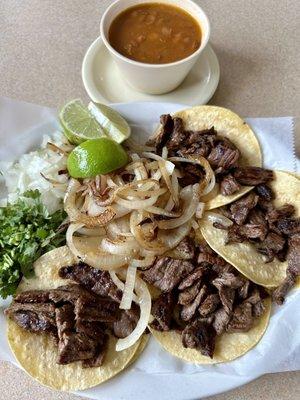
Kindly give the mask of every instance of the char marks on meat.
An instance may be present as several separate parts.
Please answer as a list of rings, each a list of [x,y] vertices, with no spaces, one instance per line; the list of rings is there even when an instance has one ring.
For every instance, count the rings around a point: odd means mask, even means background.
[[[208,357],[213,358],[214,349],[215,349],[216,332],[211,324],[205,319],[197,319],[197,320],[186,326],[182,333],[182,342],[184,347],[189,348],[196,349],[200,351],[203,355]]]
[[[39,304],[23,303],[13,302],[11,306],[5,312],[8,317],[12,319],[22,328],[29,331],[34,333],[39,332],[56,332],[55,312],[55,308],[53,304]]]
[[[253,186],[264,184],[272,180],[274,176],[273,171],[265,169],[258,167],[246,166],[248,167],[240,167],[236,168],[234,172],[234,176],[238,182],[242,185]]]
[[[201,286],[201,280],[199,280],[191,286],[186,288],[182,291],[180,293],[178,299],[178,303],[181,305],[187,305],[191,303],[194,300],[198,293]]]
[[[195,246],[194,242],[190,237],[186,237],[180,242],[176,248],[176,250],[184,256],[183,258],[186,260],[192,260],[195,256],[196,249]]]
[[[289,247],[287,261],[288,259],[288,272],[293,275],[297,277],[300,276],[300,234],[296,234],[292,236],[291,236],[288,241]]]
[[[240,154],[239,151],[234,144],[227,139],[223,138],[217,140],[215,146],[210,153],[207,159],[214,170],[216,170],[216,173],[223,173],[238,165],[237,164]]]
[[[232,174],[229,174],[223,178],[220,183],[220,191],[222,195],[227,196],[231,195],[235,193],[240,190],[241,187],[237,181]]]
[[[170,331],[173,318],[173,313],[176,302],[175,294],[172,291],[167,293],[162,293],[154,302],[152,306],[152,314],[155,319],[151,325],[154,329],[161,331]]]
[[[163,292],[168,292],[175,288],[182,279],[194,269],[193,264],[189,261],[185,261],[173,259],[169,257],[162,257],[157,259],[154,263],[152,267],[147,270],[143,272],[142,276],[145,281],[153,285],[159,289]]]
[[[252,306],[247,300],[243,302],[243,303],[236,307],[230,320],[227,326],[227,332],[245,332],[249,331],[253,324]]]
[[[277,223],[277,228],[281,234],[283,234],[289,236],[300,233],[300,218],[281,218],[283,219],[279,219]]]
[[[269,185],[264,184],[260,184],[255,187],[255,191],[259,196],[261,198],[267,201],[271,201],[275,196],[272,190]]]
[[[267,262],[271,262],[278,253],[282,251],[285,245],[286,241],[286,239],[282,236],[274,232],[270,232],[263,241],[262,240],[261,246],[258,247],[258,251],[263,254],[267,257]]]
[[[201,304],[199,308],[199,312],[201,316],[206,317],[210,314],[214,312],[218,306],[220,302],[220,298],[218,294],[209,294]]]
[[[59,275],[61,278],[68,279],[75,281],[88,290],[100,296],[109,297],[118,302],[120,302],[122,295],[122,293],[116,286],[113,282],[108,272],[93,268],[82,262],[71,266],[62,267],[59,271]]]
[[[206,158],[218,177],[221,193],[226,196],[236,193],[240,188],[240,183],[233,174],[236,167],[237,169],[240,156],[240,151],[228,138],[220,136],[213,126],[202,130],[197,131],[185,130],[184,124],[181,118],[166,114],[160,117],[161,126],[156,136],[148,141],[148,145],[155,145],[157,154],[161,154],[163,148],[167,147],[170,155],[184,157],[193,155]],[[188,164],[181,168],[181,177],[179,181],[182,187],[199,182],[204,178],[204,170],[198,166]]]
[[[266,183],[273,178],[273,172],[256,167],[235,168],[234,175],[238,182],[242,184],[256,185],[253,191],[234,202],[230,205],[222,208],[222,213],[234,223],[230,226],[226,227],[220,224],[214,224],[214,228],[227,230],[226,244],[235,243],[239,243],[247,241],[256,248],[257,251],[265,256],[265,263],[272,262],[276,257],[281,263],[288,258],[288,265],[286,278],[282,283],[273,293],[273,299],[277,304],[282,304],[287,293],[294,285],[299,274],[299,267],[294,267],[300,264],[300,218],[293,216],[296,210],[294,206],[290,204],[285,204],[277,208],[273,205],[272,200],[276,197],[272,190]],[[253,306],[252,315],[259,315],[263,312],[261,302]],[[291,271],[293,268],[297,270],[297,274]],[[292,261],[296,256],[297,262]]]
[[[183,266],[185,261],[181,260],[173,260],[176,264],[172,263],[172,259],[163,257],[157,259],[154,265],[144,273],[144,279],[161,289],[166,290],[156,300],[153,304],[152,311],[153,320],[151,328],[159,331],[168,331],[174,329],[180,330],[183,347],[198,349],[204,355],[212,357],[214,349],[216,336],[226,331],[248,331],[252,326],[255,318],[261,316],[265,309],[263,302],[265,294],[259,287],[242,276],[238,271],[219,256],[205,243],[200,243],[197,247],[193,261],[188,268]],[[168,270],[168,265],[177,266]],[[163,280],[167,280],[168,284],[162,284]]]
[[[108,332],[114,333],[118,337],[126,337],[133,331],[139,318],[139,308],[134,304],[130,310],[119,310],[120,292],[114,284],[107,273],[90,267],[85,264],[81,264],[64,267],[59,270],[60,277],[74,281],[80,284],[70,284],[46,291],[37,290],[20,293],[5,312],[8,317],[12,319],[22,328],[34,333],[46,333],[55,338],[58,349],[57,364],[67,364],[81,360],[83,368],[97,367],[103,364],[109,339]]]
[[[288,292],[295,284],[296,280],[300,275],[300,234],[297,234],[290,237],[288,241],[289,247],[287,257],[288,264],[287,273],[286,277],[282,283],[282,284],[277,287],[272,294],[272,297],[275,302],[280,305],[284,302],[285,297]]]
[[[258,201],[258,197],[254,192],[250,192],[249,194],[234,202],[230,207],[231,217],[236,224],[241,225],[245,222],[247,218],[250,211],[251,210],[255,207]]]
[[[181,311],[180,316],[183,321],[190,321],[194,316],[199,306],[204,299],[207,293],[207,289],[206,285],[203,285],[200,289],[196,296],[192,301],[192,302],[183,306]]]
[[[134,329],[135,328],[140,316],[139,310],[138,306],[134,303],[133,302],[131,309],[127,310],[121,310],[119,319],[114,322],[113,327],[113,331],[115,336],[119,338],[124,338],[131,334]]]

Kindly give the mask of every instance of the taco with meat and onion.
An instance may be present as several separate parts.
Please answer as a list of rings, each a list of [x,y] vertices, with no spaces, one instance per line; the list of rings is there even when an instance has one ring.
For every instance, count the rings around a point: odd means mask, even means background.
[[[139,356],[145,346],[147,339],[143,337],[130,347],[122,351],[116,351],[117,339],[128,336],[133,330],[139,317],[138,307],[133,307],[129,310],[119,310],[122,293],[114,284],[107,271],[100,271],[78,262],[66,246],[54,250],[42,256],[34,265],[35,277],[21,280],[14,302],[5,311],[8,318],[8,341],[17,360],[27,373],[43,384],[52,388],[68,391],[81,390],[103,383],[123,370]]]
[[[262,167],[262,155],[258,141],[251,127],[237,115],[228,109],[214,106],[198,106],[169,115],[161,115],[160,126],[148,143],[150,145],[154,145],[158,154],[162,154],[164,147],[168,152],[169,160],[181,165],[182,173],[181,185],[186,185],[206,179],[210,181],[206,188],[207,196],[203,195],[202,200],[206,202],[206,209],[213,209],[232,202],[251,190],[251,186],[243,184],[239,178],[239,170],[243,167]],[[197,161],[205,170],[197,165]],[[204,165],[204,160],[208,166]]]
[[[268,184],[259,184],[250,192],[243,197],[227,206],[213,212],[208,212],[200,222],[201,232],[206,241],[217,253],[234,266],[243,274],[254,282],[269,288],[277,288],[272,295],[277,303],[282,303],[285,295],[299,281],[300,269],[300,180],[295,176],[289,173],[275,170]],[[242,177],[247,182],[247,174]],[[252,183],[256,177],[251,175]]]
[[[155,338],[164,349],[185,361],[203,364],[226,362],[243,355],[257,344],[262,337],[268,325],[271,307],[271,301],[267,292],[260,286],[250,281],[217,254],[203,241],[197,244],[193,238],[187,238],[181,244],[181,254],[185,253],[185,259],[177,259],[169,257],[158,257],[152,267],[143,272],[142,277],[147,283],[158,289],[160,293],[153,302],[152,309],[153,320],[150,325],[151,332]]]

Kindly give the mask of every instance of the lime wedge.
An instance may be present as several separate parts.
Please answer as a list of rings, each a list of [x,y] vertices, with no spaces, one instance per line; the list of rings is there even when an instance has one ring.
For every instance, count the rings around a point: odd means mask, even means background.
[[[91,178],[101,174],[106,174],[122,167],[128,163],[128,155],[121,145],[112,140],[105,137],[101,137],[103,138],[88,140],[79,145],[69,154],[67,162],[67,167],[70,174],[73,178]]]
[[[91,113],[97,120],[104,130],[106,135],[118,143],[121,143],[129,137],[131,132],[131,128],[127,122],[118,112],[111,108],[103,104],[90,102],[88,108]]]
[[[105,135],[104,131],[93,115],[89,111],[84,105],[80,99],[76,99],[71,101],[64,106],[61,111],[59,115],[60,121],[64,129],[64,133],[67,138],[71,143],[75,144],[79,144],[89,139],[94,139],[99,138]]]

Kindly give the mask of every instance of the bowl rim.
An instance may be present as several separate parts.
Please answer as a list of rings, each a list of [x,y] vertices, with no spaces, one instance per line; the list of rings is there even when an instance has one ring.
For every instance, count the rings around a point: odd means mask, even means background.
[[[184,1],[197,7],[203,15],[205,21],[207,25],[205,39],[204,41],[201,41],[200,47],[194,52],[189,56],[175,62],[158,64],[145,63],[133,60],[123,55],[117,51],[110,45],[109,41],[106,37],[104,30],[104,26],[105,20],[108,14],[115,5],[120,2],[125,0],[116,0],[106,9],[101,18],[100,23],[100,35],[105,45],[110,52],[116,57],[134,66],[140,67],[157,69],[158,68],[165,68],[179,65],[190,61],[197,57],[202,53],[206,46],[209,41],[211,29],[210,22],[206,13],[198,4],[191,0],[184,0]],[[184,5],[178,6],[178,7],[183,9],[187,12],[192,15],[189,11],[184,8]],[[136,5],[144,3],[144,1],[139,1]],[[145,3],[149,2],[151,1],[145,1]],[[155,0],[152,1],[155,2]]]

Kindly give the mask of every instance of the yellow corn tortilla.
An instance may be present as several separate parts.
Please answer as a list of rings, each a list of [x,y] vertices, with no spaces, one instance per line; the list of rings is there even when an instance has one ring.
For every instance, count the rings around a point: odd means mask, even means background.
[[[42,384],[52,388],[67,391],[83,390],[95,386],[108,380],[123,370],[134,358],[138,356],[145,346],[146,339],[139,341],[129,348],[120,352],[116,352],[115,347],[117,339],[110,336],[107,352],[104,363],[101,367],[93,368],[82,368],[81,361],[66,365],[59,365],[56,363],[57,353],[57,347],[48,335],[38,334],[34,334],[24,330],[17,325],[14,321],[8,319],[8,330],[7,332],[9,344],[17,360],[27,373]],[[35,262],[34,268],[36,276],[30,279],[23,279],[18,289],[18,293],[27,290],[33,290],[38,289],[45,290],[55,288],[62,285],[66,285],[70,281],[62,279],[58,276],[58,270],[63,266],[73,264],[77,262],[76,258],[72,254],[66,246],[48,252]]]
[[[130,361],[126,367],[128,367],[135,363],[146,347],[150,338],[150,334],[144,334],[140,339],[138,347],[133,357]]]
[[[206,356],[203,356],[198,350],[186,348],[182,345],[180,334],[175,331],[165,332],[160,332],[150,328],[152,334],[164,349],[173,355],[187,362],[201,364],[212,364],[231,361],[243,355],[254,347],[260,340],[264,334],[268,325],[271,311],[271,300],[269,298],[264,300],[265,310],[264,314],[260,318],[255,320],[254,325],[248,332],[242,333],[225,333],[218,337],[217,337],[214,355],[212,359]]]
[[[174,113],[172,116],[182,118],[186,130],[199,130],[208,129],[214,126],[218,134],[230,140],[239,150],[241,154],[239,161],[240,166],[253,166],[262,167],[262,155],[259,143],[254,132],[248,124],[235,113],[225,108],[213,106],[197,106]],[[224,196],[219,193],[205,204],[207,210],[213,209],[232,202],[251,190],[252,187],[242,187],[238,192],[230,196]]]
[[[282,283],[286,276],[287,262],[281,262],[275,258],[271,263],[266,263],[263,255],[258,253],[253,245],[249,243],[234,243],[225,245],[225,241],[227,236],[227,232],[223,230],[218,229],[213,226],[213,222],[208,219],[206,214],[199,224],[203,237],[214,251],[239,270],[244,275],[249,279],[254,282],[269,288],[275,287]],[[279,207],[287,203],[294,205],[296,210],[295,216],[300,216],[300,184],[299,179],[289,173],[281,171],[275,171],[275,180],[271,182],[271,186],[276,196],[274,200],[274,206]]]

